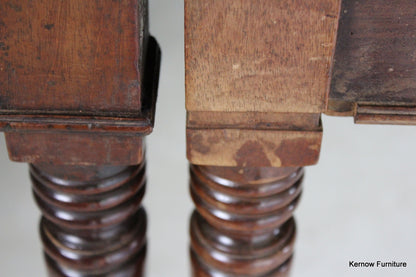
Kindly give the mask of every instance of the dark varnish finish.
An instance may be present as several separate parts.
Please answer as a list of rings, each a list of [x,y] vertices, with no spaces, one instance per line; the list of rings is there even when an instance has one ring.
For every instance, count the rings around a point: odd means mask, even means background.
[[[223,167],[191,165],[191,193],[196,209],[191,219],[191,243],[192,277],[235,277],[239,276],[256,277],[278,277],[289,276],[295,238],[295,224],[292,214],[300,198],[303,169],[298,167],[287,168],[243,167]]]
[[[137,116],[142,104],[143,90],[142,86],[148,35],[147,12],[147,0],[123,0],[113,1],[109,0],[93,1],[78,0],[64,1],[42,0],[2,0],[0,4],[0,63],[1,67],[0,111],[19,111],[23,113],[40,111],[50,113],[83,115],[126,116]]]
[[[374,123],[415,124],[416,100],[416,15],[416,6],[414,0],[365,0],[361,1],[342,1],[341,15],[337,40],[329,99],[329,104],[327,113],[335,115],[354,115],[357,123]]]
[[[160,49],[155,39],[150,36],[148,29],[148,0],[105,0],[95,1],[75,0],[67,1],[45,0],[1,0],[0,5],[0,130],[5,132],[10,160],[30,163],[35,198],[43,214],[40,229],[50,276],[80,277],[109,276],[113,277],[142,276],[146,245],[146,216],[141,204],[145,184],[143,155],[144,151],[143,138],[153,130],[160,61]]]
[[[50,277],[91,277],[89,276],[134,277],[143,276],[143,268],[146,250],[146,214],[141,204],[145,189],[145,164],[134,166],[67,166],[45,165],[31,165],[30,171],[35,199],[43,214],[40,225],[40,232]]]

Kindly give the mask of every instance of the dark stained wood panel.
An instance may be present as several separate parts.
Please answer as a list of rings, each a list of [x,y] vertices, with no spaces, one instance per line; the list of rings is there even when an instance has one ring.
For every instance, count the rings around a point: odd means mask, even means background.
[[[143,158],[143,138],[136,136],[119,136],[91,133],[76,134],[72,133],[51,133],[29,132],[13,132],[5,134],[6,141],[10,160],[18,162],[61,165],[133,165],[142,162]]]
[[[6,0],[0,2],[0,109],[9,111],[18,110],[37,110],[43,113],[59,111],[66,114],[132,114],[137,115],[141,107],[141,89],[145,50],[147,34],[147,0],[108,0],[96,1],[74,0],[68,1],[32,0]]]
[[[387,120],[392,123],[398,119],[389,120],[387,114],[394,116],[392,108],[399,106],[410,107],[416,105],[416,4],[414,0],[366,0],[362,1],[343,1],[337,41],[329,104],[329,114],[342,115],[356,115],[356,104],[364,106],[377,106],[376,110],[382,110],[382,106],[388,107],[388,112],[383,112],[369,121]]]
[[[140,163],[143,157],[142,136],[149,134],[153,129],[155,108],[158,84],[160,59],[160,49],[155,39],[148,34],[147,0],[109,0],[93,1],[73,0],[69,1],[41,0],[37,1],[23,0],[0,0],[0,130],[6,132],[6,139],[11,160],[23,162],[68,165],[128,165]]]

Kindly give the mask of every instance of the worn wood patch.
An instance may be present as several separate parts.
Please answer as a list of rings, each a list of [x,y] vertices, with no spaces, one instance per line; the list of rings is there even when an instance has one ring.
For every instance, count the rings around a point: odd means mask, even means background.
[[[147,30],[147,0],[126,0],[114,1],[110,0],[94,1],[77,0],[65,1],[37,0],[0,0],[0,110],[40,110],[45,112],[60,111],[64,114],[113,114],[138,115],[141,107],[141,91]]]
[[[228,166],[251,167],[267,166],[276,167],[298,166],[311,165],[317,163],[319,155],[322,137],[322,130],[316,131],[296,131],[233,129],[195,129],[187,128],[187,156],[189,161],[194,164],[203,165]]]
[[[416,105],[416,6],[414,0],[364,0],[360,1],[343,1],[335,57],[329,101],[329,109],[327,113],[335,115],[354,115],[356,108],[356,104],[367,107],[371,106],[380,111],[383,106],[388,108],[383,117],[379,116],[373,117],[372,121],[376,120],[380,123],[387,120],[390,124],[398,121],[393,118],[389,119],[389,116],[395,117],[401,115],[392,113],[391,107],[410,107]],[[360,114],[357,122],[369,121]]]
[[[188,111],[239,111],[319,113],[326,109],[327,94],[329,90],[329,77],[334,50],[340,5],[340,0],[314,0],[275,1],[265,0],[258,1],[246,0],[235,1],[197,0],[185,0],[185,41],[186,63],[186,106]]]

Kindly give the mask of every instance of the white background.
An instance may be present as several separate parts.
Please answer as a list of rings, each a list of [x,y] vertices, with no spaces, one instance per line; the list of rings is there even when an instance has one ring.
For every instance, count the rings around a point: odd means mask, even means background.
[[[389,277],[416,277],[416,181],[416,127],[354,125],[351,118],[335,118],[323,116],[324,136],[319,165],[307,168],[302,201],[295,214],[298,222],[298,237],[292,277],[330,276]],[[147,138],[148,186],[144,203],[149,215],[149,250],[147,258],[148,277],[189,277],[188,244],[188,221],[192,208],[188,190],[188,171],[185,156],[184,60],[183,52],[183,1],[163,0],[150,0],[150,30],[161,45],[163,53],[155,131]],[[0,144],[1,181],[0,186],[0,276],[14,277],[33,276],[46,277],[38,234],[39,211],[33,203],[26,165],[9,162],[4,140]],[[359,261],[406,261],[409,265],[407,269],[355,269],[347,267],[350,260]]]

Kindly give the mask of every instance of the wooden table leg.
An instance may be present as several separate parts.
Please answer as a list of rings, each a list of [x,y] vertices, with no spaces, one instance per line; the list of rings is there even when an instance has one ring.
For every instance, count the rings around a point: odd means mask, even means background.
[[[254,0],[228,1],[202,0],[185,0],[185,45],[187,132],[187,157],[191,164],[191,194],[197,208],[191,220],[191,247],[193,277],[231,277],[244,276],[257,277],[288,276],[293,253],[295,226],[292,214],[299,200],[303,173],[302,167],[317,163],[322,139],[321,113],[326,110],[332,61],[335,45],[341,0],[262,1],[261,5]]]
[[[146,250],[146,214],[141,204],[145,189],[145,167],[143,163],[135,166],[71,166],[31,165],[30,172],[35,200],[42,212],[40,231],[50,276],[143,276],[143,267]]]
[[[203,166],[191,165],[191,193],[196,209],[191,219],[191,250],[193,277],[222,276],[232,277],[243,276],[256,276],[279,277],[288,276],[292,257],[295,239],[295,223],[292,214],[300,199],[303,174],[303,168],[225,167]]]
[[[10,160],[31,164],[30,171],[35,199],[42,212],[40,227],[49,276],[76,277],[110,276],[115,277],[144,277],[144,264],[146,249],[146,214],[141,205],[146,183],[143,138],[153,130],[160,61],[160,49],[155,39],[149,35],[147,1],[130,0],[114,1],[110,0],[94,1],[77,0],[65,1],[46,0],[38,1],[5,0],[0,2],[0,42],[8,51],[0,51],[0,130],[5,131]]]

